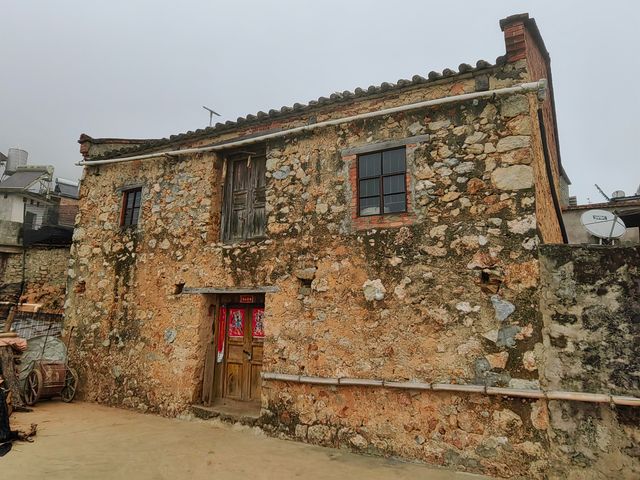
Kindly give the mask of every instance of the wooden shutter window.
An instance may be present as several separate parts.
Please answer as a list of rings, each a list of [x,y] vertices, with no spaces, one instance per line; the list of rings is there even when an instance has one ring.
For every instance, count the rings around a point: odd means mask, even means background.
[[[248,173],[247,162],[240,160],[233,161],[232,170],[231,208],[230,215],[230,239],[241,239],[243,238],[247,220],[248,194]]]
[[[266,157],[257,157],[251,161],[250,182],[250,197],[249,220],[247,226],[247,238],[255,238],[265,236],[266,218]]]
[[[246,154],[229,157],[228,171],[223,211],[223,240],[229,242],[264,237],[266,228],[266,156],[262,154]]]

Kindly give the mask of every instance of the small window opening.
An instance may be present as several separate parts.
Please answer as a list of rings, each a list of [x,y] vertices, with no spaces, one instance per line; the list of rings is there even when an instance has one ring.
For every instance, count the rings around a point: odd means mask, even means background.
[[[121,219],[121,226],[134,226],[138,224],[141,205],[141,188],[135,188],[123,192],[123,203]]]

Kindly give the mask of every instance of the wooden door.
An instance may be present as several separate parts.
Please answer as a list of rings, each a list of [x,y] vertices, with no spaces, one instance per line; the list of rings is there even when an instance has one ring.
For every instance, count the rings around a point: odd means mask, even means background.
[[[226,306],[226,345],[223,392],[223,396],[230,399],[246,401],[259,401],[261,381],[260,376],[263,354],[264,326],[264,306],[259,304],[245,305],[238,304]]]

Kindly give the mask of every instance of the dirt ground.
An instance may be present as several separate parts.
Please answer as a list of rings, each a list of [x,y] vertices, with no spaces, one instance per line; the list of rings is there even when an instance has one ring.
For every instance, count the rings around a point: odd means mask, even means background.
[[[0,459],[0,478],[41,479],[51,480],[64,479],[185,479],[194,480],[206,478],[244,480],[301,478],[308,479],[370,479],[374,480],[401,479],[450,480],[480,479],[485,477],[453,472],[390,460],[352,454],[341,450],[324,448],[267,437],[257,429],[229,425],[214,421],[171,419],[84,403],[65,404],[58,401],[43,401],[31,413],[15,413],[11,418],[12,429],[19,427],[25,428],[31,423],[38,423],[38,433],[33,443],[17,442],[9,454]]]

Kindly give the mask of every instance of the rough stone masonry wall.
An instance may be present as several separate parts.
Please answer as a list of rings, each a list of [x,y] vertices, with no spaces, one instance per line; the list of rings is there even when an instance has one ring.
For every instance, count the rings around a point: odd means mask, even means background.
[[[541,326],[536,314],[538,267],[536,256],[537,241],[529,135],[515,135],[530,121],[527,97],[515,96],[496,103],[480,102],[344,126],[331,136],[286,142],[270,147],[268,168],[274,178],[269,193],[269,231],[286,236],[275,267],[281,294],[268,296],[268,334],[264,370],[294,374],[453,383],[474,383],[528,388],[537,386],[537,351],[541,345]],[[277,432],[314,443],[421,459],[438,464],[503,476],[531,476],[544,469],[544,411],[539,402],[498,400],[472,395],[397,392],[373,388],[338,388],[270,382],[265,383],[265,417]],[[340,148],[417,134],[431,134],[430,140],[407,148],[407,159],[411,182],[411,222],[400,228],[358,230],[350,215],[353,189],[349,181],[350,158],[340,156]],[[311,295],[301,294],[291,267],[316,269]]]
[[[213,153],[88,168],[81,189],[79,226],[74,233],[66,325],[75,325],[75,363],[81,371],[82,396],[86,399],[173,415],[185,410],[198,396],[205,350],[207,298],[176,293],[176,285],[221,287],[275,285],[280,291],[266,296],[265,371],[335,377],[351,377],[536,387],[541,326],[537,311],[538,263],[531,127],[536,118],[526,95],[470,102],[365,120],[274,141],[267,145],[267,240],[224,246],[219,239],[221,162]],[[265,381],[262,400],[265,423],[276,432],[310,442],[402,456],[504,476],[535,476],[546,467],[544,411],[539,402],[432,393],[403,393],[356,387],[335,389]],[[353,159],[344,149],[428,134],[406,146],[411,212],[391,217],[376,228],[362,229],[352,218],[353,187],[349,174]],[[476,90],[478,78],[468,77],[348,105],[342,112],[319,112],[318,116],[339,116]],[[142,184],[142,213],[137,229],[122,229],[119,225],[122,188]],[[527,80],[523,62],[498,68],[486,81],[493,89]],[[301,270],[313,271],[310,290],[297,277]]]
[[[52,311],[60,310],[64,303],[68,264],[70,252],[68,247],[40,247],[34,246],[28,248],[24,257],[24,268],[25,288],[21,301],[28,303],[39,303],[43,305],[43,310]],[[10,297],[6,301],[16,301],[15,293],[19,291],[23,276],[23,252],[2,254],[3,260],[0,266],[0,295],[6,291]]]
[[[66,327],[75,326],[76,360],[81,375],[82,395],[87,400],[174,415],[184,410],[194,400],[200,371],[204,360],[200,335],[205,315],[203,297],[176,294],[175,284],[201,285],[207,283],[226,284],[221,259],[211,254],[211,238],[217,238],[219,203],[214,210],[209,207],[217,199],[214,180],[215,156],[182,158],[178,161],[153,161],[103,168],[84,177],[80,193],[79,226],[75,229],[69,273],[70,279],[66,312]],[[120,188],[142,184],[142,210],[137,228],[121,228],[119,224],[122,195]]]
[[[635,396],[640,395],[640,247],[616,247],[544,245],[541,252],[542,282],[542,310],[545,328],[544,366],[541,377],[544,386],[550,389]],[[632,407],[549,401],[549,436],[553,478],[571,479],[640,478],[640,409]]]

